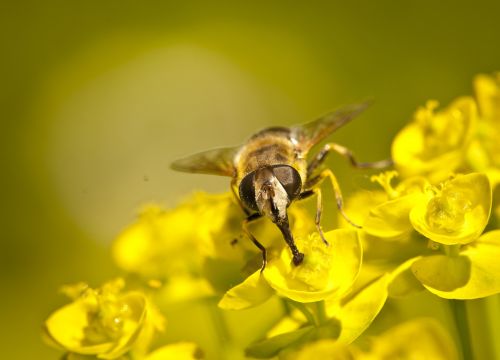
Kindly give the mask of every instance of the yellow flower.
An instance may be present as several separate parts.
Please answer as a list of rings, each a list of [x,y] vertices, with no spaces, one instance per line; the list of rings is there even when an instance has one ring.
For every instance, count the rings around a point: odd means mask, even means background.
[[[427,177],[433,183],[443,180],[462,166],[464,162],[467,148],[474,134],[477,119],[477,112],[474,100],[469,97],[463,97],[456,100],[442,111],[434,112],[438,105],[437,101],[429,101],[426,106],[421,108],[415,113],[414,120],[399,132],[393,142],[392,149],[392,157],[399,172],[405,177],[419,175]]]
[[[475,91],[481,117],[488,121],[496,122],[500,122],[500,72],[498,72],[493,75],[486,75],[482,74],[475,77],[474,84]]]
[[[500,255],[497,243],[498,235],[494,232],[481,235],[488,223],[492,201],[492,195],[488,178],[483,173],[472,173],[465,175],[458,175],[434,187],[416,178],[406,179],[394,189],[390,184],[391,174],[383,174],[375,179],[386,189],[389,199],[370,210],[363,224],[364,228],[360,233],[364,249],[364,271],[381,274],[390,270],[389,292],[390,296],[399,297],[425,288],[443,298],[464,299],[479,298],[500,292],[500,283],[494,279],[500,279],[500,271],[494,259]],[[413,185],[404,187],[405,182]],[[421,235],[415,234],[414,229]],[[428,243],[426,247],[425,237]]]
[[[47,337],[51,340],[52,344],[71,353],[87,355],[94,355],[102,359],[115,359],[132,350],[144,353],[149,345],[155,332],[163,330],[164,322],[163,318],[149,301],[143,293],[136,291],[122,291],[125,285],[122,278],[109,282],[96,289],[90,288],[82,283],[63,288],[64,292],[74,298],[72,302],[55,311],[46,321],[44,329]]]
[[[489,177],[493,187],[500,182],[500,72],[492,76],[484,75],[480,75],[475,78],[474,83],[475,91],[479,109],[480,116],[478,124],[478,129],[473,143],[472,143],[468,153],[468,161],[475,170],[485,172]]]
[[[412,273],[429,291],[443,298],[454,299],[473,299],[486,297],[500,292],[500,264],[498,260],[500,256],[500,230],[495,230],[486,233],[475,241],[458,249],[453,248],[449,249],[447,254],[438,254],[425,256],[415,259],[411,266]]]
[[[196,239],[193,235],[196,221],[195,216],[189,207],[183,205],[174,211],[167,211],[157,206],[152,205],[145,208],[140,214],[136,222],[127,227],[117,238],[113,243],[112,254],[117,265],[127,272],[139,274],[147,278],[163,279],[169,274],[189,271],[200,266],[199,256],[192,250],[196,243]]]
[[[361,244],[356,231],[352,229],[339,229],[324,233],[329,245],[325,245],[316,232],[309,239],[297,238],[297,245],[305,254],[304,262],[299,266],[293,266],[291,255],[288,249],[284,248],[279,258],[271,259],[264,272],[264,276],[270,286],[283,296],[299,302],[316,302],[333,296],[340,297],[350,289],[360,270],[362,254]]]
[[[397,175],[397,172],[392,171],[383,173],[372,177],[372,181],[376,181],[383,187],[387,194],[388,200],[374,206],[370,209],[363,222],[363,231],[372,236],[385,239],[400,239],[407,236],[413,229],[409,219],[409,214],[411,210],[424,197],[424,190],[428,185],[427,181],[421,177],[412,177],[401,182],[394,188],[391,184],[391,180]]]
[[[307,241],[300,237],[296,239],[297,246],[305,253],[304,262],[298,266],[293,265],[290,252],[287,247],[283,247],[279,255],[271,258],[262,274],[258,270],[241,283],[227,292],[219,304],[222,309],[242,309],[257,305],[265,301],[275,293],[292,300],[304,303],[314,302],[334,297],[339,298],[349,290],[357,277],[361,266],[362,248],[356,231],[352,229],[339,229],[324,233],[329,245],[322,241],[317,233],[310,235]]]
[[[394,297],[421,290],[422,286],[440,297],[454,299],[471,299],[485,297],[500,292],[500,270],[496,260],[500,255],[500,231],[494,231],[482,234],[487,224],[491,209],[492,196],[488,178],[479,172],[465,175],[459,175],[431,189],[430,193],[410,211],[410,220],[415,229],[430,241],[429,248],[402,264],[392,272],[389,293]]]
[[[413,226],[418,232],[433,241],[447,245],[460,244],[466,244],[478,238],[487,225],[491,209],[492,195],[488,179],[484,174],[478,173],[459,175],[443,183],[438,187],[433,188],[425,201],[421,201],[410,211],[410,219]]]

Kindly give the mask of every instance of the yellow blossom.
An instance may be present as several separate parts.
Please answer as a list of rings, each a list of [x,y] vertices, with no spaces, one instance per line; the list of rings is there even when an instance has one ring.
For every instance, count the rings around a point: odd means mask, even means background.
[[[144,294],[138,291],[123,291],[125,284],[121,278],[107,283],[97,289],[93,289],[80,283],[73,288],[65,287],[65,292],[74,296],[73,302],[57,310],[46,320],[44,330],[51,343],[71,353],[87,355],[94,355],[102,359],[116,359],[133,349],[143,354],[149,345],[155,332],[163,330],[163,318],[149,301]]]
[[[412,177],[404,180],[395,186],[392,185],[392,180],[399,174],[394,171],[388,171],[371,177],[371,180],[378,183],[383,189],[385,193],[381,191],[361,192],[353,195],[347,202],[345,211],[351,216],[351,213],[362,226],[363,231],[370,235],[388,240],[393,240],[400,239],[408,234],[413,229],[408,216],[410,211],[419,201],[423,195],[424,189],[428,186],[428,182],[422,177]]]
[[[326,245],[315,232],[308,239],[296,238],[297,244],[305,254],[304,262],[299,266],[293,265],[289,249],[283,249],[280,256],[270,260],[264,272],[264,276],[270,286],[283,296],[299,302],[313,302],[322,300],[333,296],[340,297],[351,287],[358,274],[361,264],[362,251],[360,241],[355,230],[349,229],[339,229],[325,233],[325,237],[330,245]]]
[[[447,254],[436,254],[415,259],[411,267],[413,274],[429,291],[443,298],[456,299],[473,299],[486,297],[500,292],[500,264],[498,260],[500,256],[500,230],[495,230],[486,233],[473,242]]]
[[[475,78],[474,83],[475,91],[479,109],[480,116],[478,124],[478,129],[474,140],[468,152],[468,160],[474,170],[485,172],[488,176],[494,188],[500,181],[500,73],[497,73],[492,76],[486,75],[479,75]]]
[[[219,304],[224,309],[241,309],[257,305],[268,299],[275,291],[282,296],[298,302],[314,302],[333,297],[340,297],[350,289],[360,270],[362,254],[361,244],[356,231],[352,229],[339,229],[324,233],[329,245],[323,242],[317,233],[311,234],[307,240],[300,237],[296,239],[297,244],[305,254],[304,262],[298,266],[293,265],[289,249],[285,246],[278,255],[270,259],[263,273],[257,271],[247,278],[244,282],[229,290]]]
[[[192,235],[195,222],[195,216],[189,207],[183,206],[174,211],[167,211],[158,206],[153,205],[144,208],[137,220],[123,231],[113,243],[112,254],[118,266],[128,272],[139,274],[147,278],[164,278],[169,274],[188,271],[193,268],[199,267],[200,260],[198,255],[192,251],[197,239]],[[184,256],[178,257],[181,252]]]
[[[500,71],[492,75],[486,75],[482,74],[475,77],[474,82],[474,87],[481,117],[492,122],[500,122]]]
[[[405,177],[420,175],[428,177],[431,182],[440,181],[459,169],[463,165],[467,149],[475,130],[477,119],[477,112],[474,100],[469,97],[463,97],[456,100],[442,111],[434,112],[438,105],[437,101],[430,101],[415,113],[414,120],[399,132],[393,142],[392,149],[392,157],[399,172]]]
[[[458,175],[431,190],[426,200],[420,202],[411,210],[410,219],[413,226],[420,233],[433,241],[448,245],[468,243],[478,238],[483,231],[488,222],[491,209],[492,195],[488,179],[484,174],[478,173],[463,175]]]

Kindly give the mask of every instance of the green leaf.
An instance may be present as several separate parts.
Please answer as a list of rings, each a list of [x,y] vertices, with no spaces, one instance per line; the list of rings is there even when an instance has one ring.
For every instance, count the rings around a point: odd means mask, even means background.
[[[274,291],[266,282],[261,274],[260,269],[247,278],[244,282],[234,287],[227,292],[221,300],[218,305],[220,308],[228,310],[240,310],[256,306],[266,301],[274,294]]]
[[[420,260],[413,265],[412,269],[415,275],[429,291],[441,297],[451,299],[470,299],[481,298],[495,294],[500,293],[500,230],[496,230],[484,234],[476,241],[464,247],[460,253],[459,257],[451,260],[442,259],[443,255],[438,259],[424,260],[425,257]],[[448,274],[449,271],[455,269],[455,274]]]
[[[249,346],[245,351],[246,356],[257,358],[270,358],[277,355],[282,350],[288,347],[299,344],[305,338],[314,333],[315,328],[312,326],[307,326],[295,331],[275,336],[255,343]]]
[[[318,326],[307,326],[297,330],[279,335],[257,342],[246,349],[245,354],[252,357],[259,358],[269,358],[277,355],[283,350],[290,350],[298,347],[306,343],[312,342],[323,339],[336,339],[340,333],[340,323],[335,319],[329,319],[328,321]]]

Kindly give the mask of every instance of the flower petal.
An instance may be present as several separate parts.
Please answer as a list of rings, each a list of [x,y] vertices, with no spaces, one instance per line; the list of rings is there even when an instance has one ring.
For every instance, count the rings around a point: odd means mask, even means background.
[[[109,351],[113,346],[112,341],[106,341],[96,344],[83,345],[85,338],[85,330],[89,325],[87,313],[87,305],[82,301],[75,301],[63,307],[56,311],[49,317],[45,323],[46,329],[51,338],[58,344],[69,351],[84,354],[97,354]]]
[[[354,294],[348,294],[348,296],[339,300],[326,300],[326,312],[328,317],[332,317],[340,321],[341,325],[341,332],[338,341],[345,344],[349,344],[353,341],[365,331],[379,313],[385,303],[388,293],[387,288],[389,277],[388,275],[384,275],[369,284]]]
[[[450,292],[458,288],[465,286],[471,274],[471,263],[469,258],[463,255],[457,256],[449,256],[442,254],[423,257],[414,262],[411,267],[413,273],[418,280],[428,288],[438,289],[442,291]]]
[[[427,260],[423,258],[414,264],[412,268],[415,275],[429,291],[441,297],[451,299],[472,299],[486,297],[500,292],[500,263],[498,260],[500,257],[500,229],[483,234],[478,240],[471,244],[466,246],[464,250],[460,252],[460,256],[454,260],[444,259],[443,258]],[[456,269],[454,274],[447,274],[452,269]]]
[[[264,279],[259,269],[247,278],[244,282],[232,288],[228,291],[226,293],[219,303],[218,306],[223,309],[230,310],[240,310],[256,306],[266,301],[274,294],[274,290],[270,287]]]
[[[498,73],[493,76],[482,74],[476,76],[474,80],[474,86],[477,100],[482,117],[489,120],[494,119],[500,119],[500,73]]]
[[[412,193],[412,194],[388,201],[381,204],[371,210],[363,225],[363,230],[369,234],[377,237],[391,239],[396,239],[413,230],[409,217],[410,210],[424,198],[424,195],[420,193]]]
[[[425,289],[422,285],[420,281],[416,278],[411,269],[412,264],[422,257],[416,257],[406,261],[393,271],[390,275],[390,280],[388,288],[389,296],[395,298],[399,298],[407,296],[414,293],[419,292]]]

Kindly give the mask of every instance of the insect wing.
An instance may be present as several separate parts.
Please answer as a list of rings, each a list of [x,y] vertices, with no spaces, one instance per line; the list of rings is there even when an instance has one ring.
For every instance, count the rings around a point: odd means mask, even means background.
[[[301,146],[304,152],[306,152],[333,132],[347,123],[362,112],[372,103],[368,101],[363,103],[348,105],[340,108],[317,119],[302,125],[292,127],[292,134]]]
[[[185,172],[217,175],[226,176],[233,176],[235,171],[234,166],[234,158],[239,148],[237,147],[229,147],[225,148],[218,148],[198,153],[175,161],[171,164],[171,168],[174,170]]]

